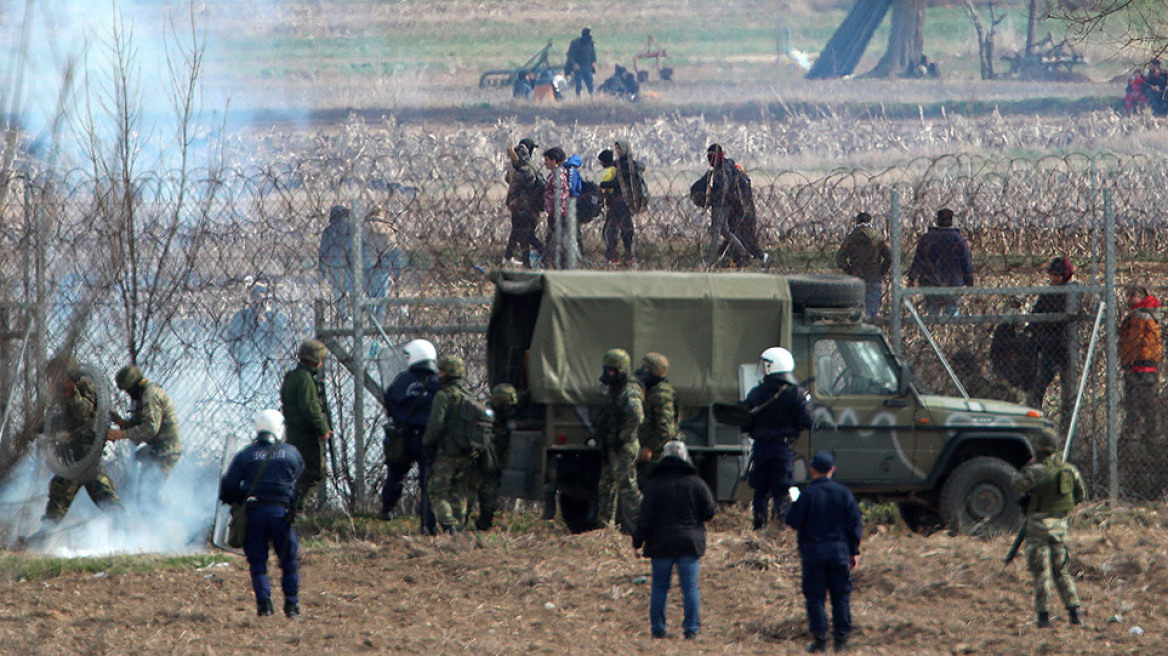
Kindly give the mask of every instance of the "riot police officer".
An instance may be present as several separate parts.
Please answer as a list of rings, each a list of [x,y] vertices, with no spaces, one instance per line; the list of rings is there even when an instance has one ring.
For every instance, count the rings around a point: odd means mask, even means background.
[[[757,530],[763,528],[768,520],[768,507],[773,499],[773,516],[781,519],[788,503],[787,489],[793,484],[793,454],[790,447],[798,438],[800,432],[812,426],[812,407],[810,394],[798,385],[792,374],[795,364],[792,354],[782,346],[765,349],[760,356],[760,366],[764,375],[763,380],[748,393],[746,404],[752,415],[750,433],[753,439],[752,466],[749,481],[754,490],[753,513],[753,527]]]

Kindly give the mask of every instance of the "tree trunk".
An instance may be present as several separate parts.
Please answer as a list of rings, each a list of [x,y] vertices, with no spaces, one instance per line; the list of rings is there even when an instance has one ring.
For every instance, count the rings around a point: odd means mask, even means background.
[[[1034,48],[1038,39],[1037,34],[1038,30],[1039,18],[1038,13],[1040,0],[1030,0],[1028,12],[1027,34],[1025,52],[1026,57],[1029,58],[1034,55]]]
[[[894,0],[892,7],[891,27],[887,49],[884,55],[866,77],[888,77],[905,73],[906,69],[919,63],[923,48],[923,32],[925,0]]]

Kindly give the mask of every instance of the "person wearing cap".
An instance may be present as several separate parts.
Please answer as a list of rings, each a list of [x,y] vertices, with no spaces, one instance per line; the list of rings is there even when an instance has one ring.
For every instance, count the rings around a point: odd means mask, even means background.
[[[632,531],[637,523],[637,515],[642,499],[638,486],[636,465],[640,450],[638,435],[644,419],[644,391],[632,375],[630,357],[624,349],[614,348],[606,352],[602,360],[602,374],[599,380],[606,395],[606,404],[600,418],[596,423],[596,431],[601,451],[602,464],[598,488],[599,492],[597,522],[603,528],[619,523],[626,531]]]
[[[471,393],[465,385],[466,368],[463,359],[454,355],[447,355],[439,359],[437,368],[441,387],[434,397],[430,414],[422,440],[423,451],[433,462],[429,482],[429,494],[435,517],[441,531],[452,535],[458,532],[459,527],[466,514],[467,502],[466,493],[467,477],[474,461],[473,453],[468,452],[457,444],[454,435],[462,400]]]
[[[416,463],[418,470],[419,491],[416,510],[420,520],[422,533],[430,535],[436,534],[437,525],[431,508],[428,490],[430,463],[423,453],[422,439],[431,411],[434,398],[440,387],[435,346],[427,340],[415,339],[403,346],[408,368],[397,375],[385,390],[383,403],[389,418],[385,447],[386,478],[381,493],[381,519],[390,520],[402,495],[405,479]],[[401,440],[397,445],[390,440]]]
[[[812,426],[812,406],[810,394],[799,385],[793,375],[795,363],[791,352],[781,346],[765,349],[760,356],[760,368],[763,374],[763,380],[749,392],[745,402],[753,418],[748,432],[753,439],[750,474],[748,481],[754,490],[753,509],[753,529],[763,529],[769,520],[768,506],[773,502],[773,518],[781,517],[788,502],[788,489],[793,483],[793,454],[791,447],[802,432]]]
[[[90,377],[83,374],[77,362],[71,356],[61,355],[50,361],[46,367],[53,395],[53,427],[58,449],[67,450],[75,463],[80,460],[93,448],[98,448],[94,443],[97,438],[95,431],[96,411],[98,401],[96,389]],[[95,506],[104,511],[122,508],[115,485],[105,472],[99,459],[95,471],[89,478],[80,480],[54,475],[49,484],[49,497],[42,520],[50,527],[64,518],[80,489],[84,488]]]
[[[533,160],[536,144],[531,138],[524,138],[516,145],[508,149],[509,160],[505,173],[508,188],[505,202],[511,216],[511,229],[503,258],[503,266],[532,268],[532,250],[538,258],[543,253],[544,245],[536,234],[540,211],[544,208],[545,180],[543,174]],[[513,258],[517,251],[523,259],[517,263]]]
[[[854,226],[838,250],[835,257],[837,266],[846,274],[860,278],[865,282],[865,317],[869,320],[875,319],[878,314],[882,293],[882,280],[889,272],[891,260],[891,252],[887,241],[882,232],[874,227],[872,216],[866,212],[859,212],[854,219]]]
[[[246,504],[248,520],[244,548],[250,571],[252,584],[257,603],[257,614],[262,617],[275,614],[271,598],[271,585],[267,572],[269,543],[277,555],[282,573],[281,585],[285,600],[284,611],[286,618],[299,617],[298,539],[291,519],[295,503],[293,496],[305,463],[298,449],[282,442],[285,432],[285,422],[281,413],[271,408],[260,412],[255,421],[256,439],[235,456],[220,482],[219,497],[222,502],[231,505]]]
[[[594,94],[593,76],[595,72],[597,59],[595,47],[591,33],[591,29],[586,27],[582,29],[580,36],[572,40],[566,54],[565,75],[573,75],[575,82],[576,97],[581,97],[582,86],[586,86],[589,94]]]
[[[280,391],[282,411],[285,421],[286,441],[299,451],[305,462],[305,467],[296,484],[294,513],[300,514],[306,502],[325,478],[327,470],[325,458],[326,443],[332,436],[332,422],[322,375],[324,361],[328,353],[327,347],[317,339],[303,341],[298,352],[298,366],[286,373]]]
[[[852,629],[850,612],[851,572],[858,566],[863,525],[861,512],[851,491],[831,479],[836,467],[833,456],[826,452],[816,452],[810,463],[811,481],[788,509],[785,520],[798,534],[798,546],[802,562],[802,587],[813,642],[806,649],[810,652],[826,652],[828,625],[825,604],[828,592],[831,596],[833,648],[835,652],[846,651]]]
[[[652,581],[650,601],[650,625],[653,638],[667,638],[666,609],[672,571],[676,567],[683,596],[684,615],[682,625],[686,639],[695,639],[700,631],[699,561],[706,549],[705,523],[715,516],[717,505],[712,492],[689,460],[687,448],[683,442],[675,440],[664,444],[662,459],[652,468],[640,507],[638,520],[632,537],[634,552],[642,548],[644,557],[652,559]]]
[[[953,226],[955,214],[950,208],[942,208],[937,211],[934,224],[919,240],[907,276],[908,286],[945,287],[973,286],[974,282],[971,253],[967,241],[958,228]],[[932,314],[958,315],[960,310],[961,298],[957,296],[930,296],[925,297],[925,313]]]
[[[265,281],[256,280],[249,290],[249,301],[247,306],[236,313],[229,322],[225,337],[228,347],[228,351],[235,363],[238,372],[253,366],[266,368],[284,343],[289,333],[287,317],[270,306],[271,287]]]
[[[644,419],[638,431],[640,450],[638,458],[638,481],[641,486],[647,481],[651,469],[662,457],[664,444],[679,438],[679,409],[677,393],[668,380],[669,361],[663,354],[650,352],[644,356],[636,375],[644,390]]]
[[[1161,427],[1161,410],[1157,395],[1158,385],[1158,367],[1162,354],[1162,336],[1157,314],[1160,307],[1159,301],[1143,285],[1130,285],[1126,291],[1126,300],[1129,311],[1119,328],[1118,341],[1119,358],[1124,372],[1124,419],[1123,441],[1138,443],[1153,439],[1159,439]]]
[[[707,147],[706,156],[710,169],[690,187],[690,199],[696,206],[710,209],[709,241],[703,252],[703,263],[707,266],[713,266],[724,254],[728,254],[737,268],[745,267],[753,257],[764,267],[769,261],[769,256],[758,244],[756,233],[757,227],[757,217],[750,180],[742,168],[726,155],[722,147],[715,143]]]
[[[1069,527],[1067,515],[1086,498],[1086,488],[1080,473],[1076,467],[1064,461],[1059,451],[1059,438],[1049,427],[1032,438],[1035,456],[1013,481],[1013,487],[1020,495],[1028,495],[1025,524],[1025,552],[1027,568],[1031,574],[1034,586],[1034,601],[1038,628],[1050,628],[1051,586],[1055,587],[1067,611],[1069,624],[1081,625],[1080,603],[1073,577],[1069,571],[1069,556],[1067,545]]]
[[[157,506],[161,499],[161,489],[170,472],[181,457],[182,449],[176,410],[170,397],[161,387],[145,378],[137,366],[128,364],[116,373],[115,380],[117,386],[129,396],[133,401],[131,416],[127,419],[114,415],[113,420],[120,428],[108,430],[106,441],[127,439],[138,445],[134,455],[140,468],[138,490],[138,502]]]
[[[1038,366],[1036,375],[1027,395],[1027,406],[1041,410],[1047,388],[1057,375],[1064,387],[1075,383],[1067,379],[1068,367],[1070,360],[1069,345],[1071,336],[1067,334],[1077,323],[1073,315],[1069,320],[1029,324],[1026,330],[1032,337],[1038,352]],[[1050,293],[1040,295],[1032,309],[1033,314],[1061,314],[1078,315],[1080,306],[1080,293]],[[1070,260],[1064,257],[1057,257],[1052,260],[1046,269],[1050,286],[1058,287],[1073,285],[1074,267]],[[1063,397],[1061,422],[1065,423],[1069,421],[1074,395],[1066,392]]]

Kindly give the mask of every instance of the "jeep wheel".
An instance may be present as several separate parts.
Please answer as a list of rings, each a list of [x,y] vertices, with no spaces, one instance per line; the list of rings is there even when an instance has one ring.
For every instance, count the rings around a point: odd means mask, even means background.
[[[590,510],[590,503],[588,499],[577,499],[561,493],[559,498],[561,514],[565,524],[572,534],[579,534],[594,528]]]
[[[792,305],[799,307],[824,308],[830,309],[863,307],[865,287],[864,282],[858,278],[840,274],[795,274],[787,276]]]
[[[950,474],[941,491],[940,508],[942,517],[951,528],[962,533],[982,535],[992,535],[1015,530],[1019,524],[1022,514],[1018,502],[1018,496],[1011,485],[1016,471],[1010,464],[1000,459],[991,457],[976,457],[960,465]]]

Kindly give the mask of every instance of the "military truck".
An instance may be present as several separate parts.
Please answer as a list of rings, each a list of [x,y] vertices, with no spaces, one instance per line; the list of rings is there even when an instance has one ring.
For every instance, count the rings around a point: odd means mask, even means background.
[[[751,495],[745,479],[750,441],[720,408],[739,402],[759,378],[757,363],[762,350],[779,344],[796,356],[796,378],[812,393],[815,425],[794,444],[796,481],[809,481],[808,463],[816,450],[835,454],[838,480],[862,498],[897,502],[906,521],[914,527],[932,516],[963,532],[1012,530],[1022,517],[1010,480],[1034,453],[1027,437],[1051,425],[1037,410],[993,400],[953,398],[928,394],[914,381],[910,366],[897,358],[880,328],[861,322],[863,282],[847,276],[783,276],[764,273],[601,272],[591,271],[495,272],[496,291],[488,329],[488,376],[491,384],[513,383],[526,397],[504,476],[504,494],[552,503],[557,490],[562,516],[572,531],[586,530],[594,513],[600,458],[591,426],[605,400],[598,382],[603,352],[616,346],[629,351],[635,365],[645,352],[660,351],[672,361],[669,379],[678,392],[684,440],[700,473],[721,501],[741,500]]]

